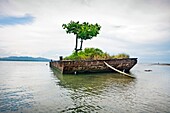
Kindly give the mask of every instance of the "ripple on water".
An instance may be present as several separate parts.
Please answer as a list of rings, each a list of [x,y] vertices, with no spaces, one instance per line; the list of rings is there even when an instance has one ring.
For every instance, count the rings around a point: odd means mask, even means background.
[[[32,94],[28,92],[27,91],[26,89],[22,87],[18,87],[18,88],[13,89],[15,88],[10,89],[12,88],[3,88],[1,89],[0,100],[0,112],[16,111],[20,110],[24,108],[31,108],[33,103],[34,103],[34,99]]]
[[[74,113],[75,112],[86,112],[84,113],[89,112],[96,112],[100,109],[102,108],[99,106],[97,106],[93,104],[94,105],[90,105],[86,104],[88,105],[78,105],[66,107],[65,109],[60,111],[61,113],[64,112]]]
[[[38,113],[36,112],[49,113],[64,112],[68,113],[73,112],[88,112],[111,113],[146,113],[144,112],[153,113],[157,112],[160,113],[168,113],[170,110],[170,89],[169,85],[170,77],[170,72],[169,67],[165,67],[151,66],[141,65],[133,71],[137,79],[130,79],[119,74],[99,74],[77,75],[61,75],[53,73],[45,63],[23,62],[12,62],[7,63],[5,62],[0,64],[0,66],[5,68],[0,68],[0,112],[27,112]],[[154,70],[149,73],[144,71],[145,68]]]

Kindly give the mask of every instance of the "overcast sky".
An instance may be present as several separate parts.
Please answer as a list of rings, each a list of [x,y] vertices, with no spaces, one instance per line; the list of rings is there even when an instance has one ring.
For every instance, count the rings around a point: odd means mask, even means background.
[[[170,62],[170,0],[0,0],[0,57],[11,56],[24,56],[43,57],[57,59],[60,55],[65,56],[71,54],[75,46],[75,36],[72,34],[66,34],[65,30],[61,27],[63,23],[69,23],[71,20],[76,21],[94,23],[92,24],[99,23],[102,27],[99,35],[90,40],[84,41],[83,48],[88,47],[97,47],[110,54],[126,53],[133,57],[139,58],[139,61],[148,62]]]

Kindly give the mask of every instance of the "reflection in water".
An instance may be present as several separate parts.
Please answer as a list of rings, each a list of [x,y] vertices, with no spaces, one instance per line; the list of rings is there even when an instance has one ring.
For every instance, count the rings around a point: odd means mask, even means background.
[[[72,111],[81,112],[87,112],[91,111],[96,112],[101,109],[104,109],[99,105],[95,103],[98,103],[100,99],[101,100],[107,98],[107,97],[115,95],[115,96],[119,93],[125,93],[132,89],[134,87],[135,83],[135,79],[133,79],[114,73],[106,74],[89,74],[71,75],[63,75],[54,70],[53,71],[54,73],[60,81],[58,84],[59,85],[64,88],[66,88],[69,90],[71,90],[70,95],[70,96],[74,103],[74,106],[69,107],[61,111],[62,112],[74,112]],[[108,92],[110,92],[110,96],[109,94]]]
[[[127,78],[118,74],[104,74],[70,75],[62,75],[53,70],[46,65],[48,63],[34,62],[0,62],[0,112],[5,113],[46,113],[59,113],[64,112],[68,113],[73,112],[88,112],[111,113],[170,113],[170,66],[164,66],[143,64],[136,65],[131,71],[136,77],[136,79]],[[153,72],[145,72],[146,69],[151,69]]]

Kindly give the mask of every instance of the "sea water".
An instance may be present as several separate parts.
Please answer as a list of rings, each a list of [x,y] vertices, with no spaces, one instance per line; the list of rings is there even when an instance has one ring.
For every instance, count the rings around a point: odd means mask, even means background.
[[[0,112],[5,113],[22,113],[20,112],[27,113],[40,113],[59,113],[80,112],[119,113],[170,113],[170,66],[155,65],[147,64],[138,64],[132,68],[131,73],[137,78],[135,79],[129,78],[117,73],[88,74],[74,75],[63,75],[50,68],[48,62],[15,62],[1,61],[0,64]],[[144,70],[152,70],[148,72]]]

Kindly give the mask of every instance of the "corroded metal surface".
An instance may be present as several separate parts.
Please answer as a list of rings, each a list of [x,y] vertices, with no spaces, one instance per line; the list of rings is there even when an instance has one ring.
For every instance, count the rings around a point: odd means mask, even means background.
[[[117,59],[101,60],[76,60],[78,61],[68,60],[70,61],[66,60],[52,61],[50,62],[50,66],[57,69],[62,73],[66,74],[77,73],[93,73],[108,72],[112,72],[114,71],[109,68],[104,64],[104,60],[106,62],[113,67],[122,71],[128,72],[137,62],[137,58],[128,58],[126,59]]]

